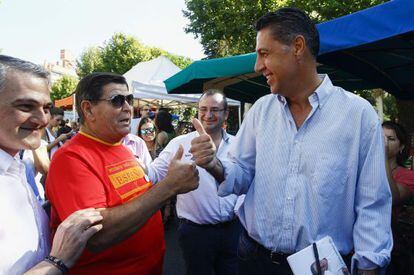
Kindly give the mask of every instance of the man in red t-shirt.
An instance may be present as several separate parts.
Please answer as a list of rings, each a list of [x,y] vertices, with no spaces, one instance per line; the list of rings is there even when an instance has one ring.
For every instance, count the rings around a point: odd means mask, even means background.
[[[159,208],[174,195],[190,191],[198,187],[198,175],[194,164],[181,162],[182,148],[178,150],[165,179],[156,185],[152,184],[133,155],[121,142],[122,138],[128,134],[132,115],[133,96],[129,91],[125,78],[119,75],[107,73],[93,73],[82,79],[76,88],[76,105],[81,124],[80,132],[56,153],[51,164],[46,185],[47,195],[52,205],[51,221],[53,230],[66,217],[76,210],[89,207],[101,208],[103,229],[88,242],[87,248],[75,266],[69,271],[73,274],[162,274],[162,262],[165,249],[164,244],[162,223]]]

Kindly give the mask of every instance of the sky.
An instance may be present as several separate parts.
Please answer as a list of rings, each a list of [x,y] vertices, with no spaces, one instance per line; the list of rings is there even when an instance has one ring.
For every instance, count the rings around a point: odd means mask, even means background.
[[[101,45],[116,32],[132,35],[145,45],[157,47],[172,53],[188,57],[197,60],[204,57],[202,46],[193,34],[185,34],[184,27],[188,24],[188,20],[182,15],[182,10],[186,8],[184,0],[0,0],[0,48],[2,53],[41,64],[45,61],[54,62],[59,60],[60,49],[67,49],[77,58],[88,47]]]

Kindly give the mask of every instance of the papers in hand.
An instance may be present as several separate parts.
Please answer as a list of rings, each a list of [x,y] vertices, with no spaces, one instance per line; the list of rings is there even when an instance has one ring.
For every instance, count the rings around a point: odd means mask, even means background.
[[[331,237],[327,236],[316,242],[322,274],[325,275],[345,275],[350,274],[348,270]],[[315,256],[313,250],[312,245],[311,245],[288,257],[287,260],[292,270],[295,275],[318,275],[317,266],[315,260]]]

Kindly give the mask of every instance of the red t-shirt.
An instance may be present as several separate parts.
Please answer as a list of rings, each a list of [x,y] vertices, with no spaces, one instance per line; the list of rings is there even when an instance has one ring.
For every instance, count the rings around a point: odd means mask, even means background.
[[[396,182],[406,187],[412,191],[414,191],[414,171],[401,167],[397,167],[393,172],[392,176],[395,182]]]
[[[71,214],[77,210],[92,207],[96,208],[113,207],[124,203],[142,194],[153,185],[148,179],[130,151],[121,144],[111,145],[81,133],[77,135],[56,153],[51,163],[46,185],[46,194],[52,205],[51,218],[52,232],[55,232],[58,225]],[[143,227],[129,238],[99,253],[94,254],[86,249],[74,267],[70,269],[70,274],[162,274],[162,263],[165,250],[164,237],[161,215],[159,211],[151,217]]]

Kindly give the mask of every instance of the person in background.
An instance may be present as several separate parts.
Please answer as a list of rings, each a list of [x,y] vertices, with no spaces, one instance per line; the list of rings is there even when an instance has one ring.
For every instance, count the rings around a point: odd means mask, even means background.
[[[141,115],[137,118],[133,118],[131,122],[131,126],[130,133],[132,134],[136,134],[137,132],[138,126],[142,118],[149,118],[151,113],[151,109],[149,104],[145,104],[139,109],[139,114]]]
[[[41,132],[48,124],[51,105],[49,86],[49,74],[39,66],[27,61],[4,55],[0,55],[0,274],[14,275],[27,274],[63,274],[74,265],[84,248],[88,239],[102,228],[102,217],[96,209],[86,209],[75,212],[68,216],[58,227],[50,250],[48,218],[27,182],[25,167],[20,159],[19,151],[24,150],[34,151],[40,146]]]
[[[404,238],[404,236],[410,235],[412,228],[407,229],[398,222],[405,215],[403,206],[408,200],[414,197],[414,171],[407,168],[404,165],[409,156],[409,138],[407,133],[403,126],[397,123],[389,121],[385,121],[382,125],[385,139],[385,145],[387,173],[393,200],[392,226],[394,242],[394,247],[392,253],[392,258],[391,263],[388,269],[389,274],[414,274],[414,266],[413,262],[414,258],[410,244]]]
[[[72,131],[72,129],[69,125],[68,127],[69,122],[67,119],[66,121],[62,119],[59,126],[58,130],[56,132],[56,137],[58,137],[63,134],[66,134]]]
[[[64,111],[62,109],[58,108],[52,107],[50,111],[50,114],[51,118],[49,122],[47,127],[46,127],[42,138],[48,143],[47,148],[47,149],[50,161],[51,160],[55,152],[62,146],[65,141],[71,137],[71,132],[64,134],[62,134],[58,137],[56,137],[54,130],[60,125],[63,120]]]
[[[132,153],[143,168],[146,170],[148,166],[152,161],[152,158],[149,151],[148,151],[146,143],[142,138],[136,135],[129,133],[129,134],[125,136],[122,140],[123,145],[127,147]]]
[[[140,122],[138,127],[138,131],[137,133],[140,138],[144,140],[147,148],[151,156],[152,160],[153,160],[159,155],[160,151],[158,147],[157,146],[156,140],[157,130],[155,125],[153,121],[149,118],[142,118]]]
[[[199,188],[191,192],[177,196],[177,214],[179,219],[178,236],[179,244],[182,249],[188,275],[217,274],[229,275],[237,273],[237,257],[236,252],[241,226],[235,214],[237,208],[242,202],[243,198],[233,194],[225,197],[219,197],[215,179],[203,168],[197,167],[200,177]],[[234,141],[234,137],[226,133],[222,126],[229,114],[227,100],[224,94],[216,90],[208,90],[201,95],[198,104],[198,116],[207,133],[214,141],[218,150],[217,154],[220,159],[225,160],[230,146]],[[183,159],[191,163],[192,156],[189,151],[192,139],[197,136],[197,132],[193,132],[173,138],[166,147],[148,168],[148,175],[153,182],[157,182],[163,179],[167,174],[168,168],[178,147],[183,146],[185,153]]]
[[[157,128],[158,132],[156,137],[156,141],[157,145],[160,149],[161,150],[167,146],[167,145],[171,139],[173,139],[176,135],[172,122],[172,115],[165,109],[160,109],[157,114],[155,121],[155,124]]]

